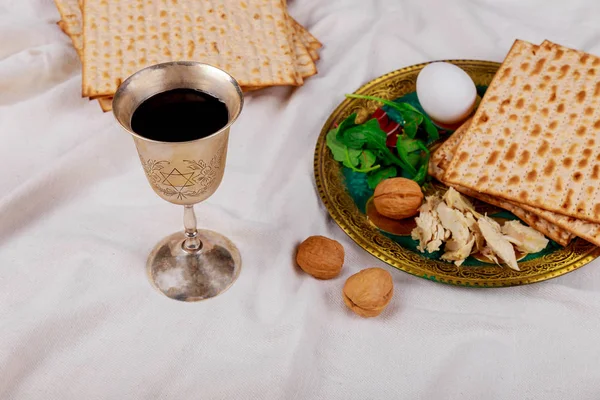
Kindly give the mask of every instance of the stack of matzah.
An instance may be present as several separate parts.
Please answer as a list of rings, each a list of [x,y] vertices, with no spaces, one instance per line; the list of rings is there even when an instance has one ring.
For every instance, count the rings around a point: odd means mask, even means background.
[[[600,246],[600,58],[546,41],[539,46],[522,41],[516,41],[489,87],[476,113],[468,123],[434,153],[430,171],[433,176],[464,193],[510,210],[535,228],[564,246],[575,235]]]
[[[82,61],[83,69],[82,95],[98,100],[104,112],[111,110],[112,96],[122,81],[143,67],[163,62],[184,60],[204,62],[221,68],[232,74],[246,91],[277,85],[302,85],[304,79],[317,73],[315,62],[322,44],[302,26],[288,15],[285,0],[54,0],[62,18],[58,23],[61,28],[71,39]]]

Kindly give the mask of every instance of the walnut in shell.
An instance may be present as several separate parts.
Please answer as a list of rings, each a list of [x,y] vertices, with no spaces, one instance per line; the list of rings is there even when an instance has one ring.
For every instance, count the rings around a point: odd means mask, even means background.
[[[349,277],[346,282],[343,289],[343,298],[346,305],[355,313],[363,317],[374,317],[380,314],[388,305],[393,295],[393,281],[390,273],[384,269],[378,268],[367,268]]]
[[[416,215],[423,201],[423,194],[420,187],[416,182],[409,179],[399,177],[384,180],[379,183],[374,192],[374,205],[378,213],[389,218],[396,219],[403,219]]]
[[[316,278],[321,279],[330,279],[336,277],[341,271],[344,261],[344,249],[340,243],[334,240],[321,236],[311,236],[301,243],[297,250],[296,261],[302,270]]]

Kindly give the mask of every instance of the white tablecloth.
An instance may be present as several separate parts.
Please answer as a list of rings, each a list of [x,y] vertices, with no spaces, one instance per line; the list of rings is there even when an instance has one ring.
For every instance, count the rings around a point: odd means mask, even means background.
[[[145,260],[152,247],[160,238],[182,228],[182,209],[160,199],[149,189],[130,137],[118,127],[110,113],[103,114],[96,103],[80,98],[81,67],[69,40],[55,24],[58,14],[50,0],[1,0],[0,9],[0,399],[600,399],[600,262],[595,262],[566,276],[531,286],[492,290],[473,290],[440,285],[391,269],[359,248],[330,220],[315,191],[312,160],[315,142],[324,121],[343,96],[373,78],[400,67],[433,59],[462,58],[501,60],[516,37],[539,43],[545,38],[600,55],[600,3],[595,0],[373,0],[290,0],[290,12],[325,44],[317,75],[299,89],[277,88],[250,95],[238,123],[233,127],[225,179],[216,194],[196,208],[201,226],[227,234],[243,252],[243,271],[231,290],[210,301],[189,304],[173,301],[157,293],[146,279]],[[372,265],[390,269],[396,288],[390,307],[377,319],[361,319],[345,309],[340,292],[347,276]],[[292,262],[297,243],[313,233],[338,239],[346,249],[346,263],[340,278],[320,282],[300,272]]]

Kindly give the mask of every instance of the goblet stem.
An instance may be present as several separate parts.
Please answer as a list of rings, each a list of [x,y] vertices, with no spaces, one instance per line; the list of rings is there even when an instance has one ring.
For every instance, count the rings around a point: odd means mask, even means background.
[[[197,226],[197,222],[194,210],[193,205],[184,205],[184,218],[185,236],[186,238],[182,245],[184,250],[189,253],[195,253],[202,249],[202,243],[198,237]]]

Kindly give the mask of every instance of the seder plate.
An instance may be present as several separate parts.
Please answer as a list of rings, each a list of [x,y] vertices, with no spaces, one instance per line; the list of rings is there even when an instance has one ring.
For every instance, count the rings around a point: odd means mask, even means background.
[[[358,120],[366,120],[381,104],[366,100],[345,99],[329,117],[322,129],[316,145],[314,160],[314,169],[316,184],[321,198],[332,219],[362,248],[379,259],[398,269],[419,277],[442,283],[471,287],[498,287],[522,285],[546,280],[565,274],[583,266],[600,255],[600,248],[578,238],[564,248],[552,241],[542,252],[528,255],[519,260],[520,271],[515,271],[505,266],[498,266],[478,257],[471,256],[460,268],[438,258],[441,254],[420,253],[416,248],[417,242],[410,238],[411,222],[397,222],[378,215],[371,203],[373,192],[367,185],[363,174],[355,173],[335,161],[326,145],[326,135],[335,125],[354,112],[358,113]],[[415,99],[416,77],[426,63],[400,69],[377,78],[358,89],[354,94],[371,95],[389,99],[395,99],[406,96]],[[494,62],[470,60],[448,60],[468,73],[474,81],[481,95],[494,76],[500,64]],[[478,210],[498,219],[517,219],[514,215],[498,208],[471,199]],[[436,182],[432,187],[439,190],[442,185]]]

